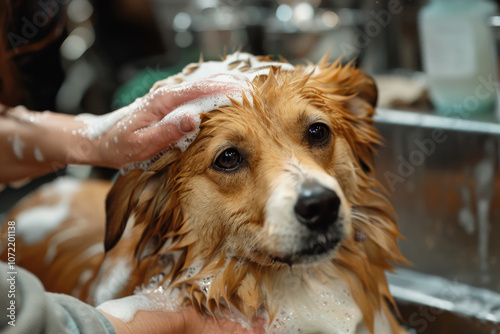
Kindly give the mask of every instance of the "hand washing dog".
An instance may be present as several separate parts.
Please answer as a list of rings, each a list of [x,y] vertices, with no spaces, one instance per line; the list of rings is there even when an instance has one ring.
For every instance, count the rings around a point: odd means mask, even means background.
[[[7,219],[14,220],[39,206],[58,206],[63,200],[70,209],[63,222],[41,239],[20,238],[20,265],[38,275],[48,290],[70,294],[94,305],[136,293],[143,299],[134,309],[192,307],[209,316],[230,318],[250,327],[259,318],[267,319],[267,333],[404,333],[391,311],[394,305],[384,272],[403,259],[397,248],[398,231],[392,208],[374,175],[373,156],[380,139],[371,121],[377,96],[375,83],[358,69],[322,60],[316,65],[298,66],[237,52],[218,62],[202,62],[190,65],[181,73],[156,84],[152,93],[165,87],[210,78],[241,82],[242,91],[238,94],[187,103],[177,113],[192,113],[199,121],[199,130],[194,137],[172,148],[153,161],[118,178],[114,185],[96,181],[79,182],[63,179],[35,193],[14,208]],[[107,313],[119,312],[120,302],[111,301],[100,305]],[[73,197],[66,196],[64,189],[69,187]]]

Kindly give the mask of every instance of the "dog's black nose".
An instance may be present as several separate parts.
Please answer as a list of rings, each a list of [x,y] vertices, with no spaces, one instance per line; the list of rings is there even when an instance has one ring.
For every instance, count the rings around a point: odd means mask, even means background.
[[[326,229],[337,220],[341,201],[336,192],[323,186],[315,181],[305,181],[301,187],[299,196],[294,208],[295,214],[298,220],[312,230],[318,229],[319,230]]]

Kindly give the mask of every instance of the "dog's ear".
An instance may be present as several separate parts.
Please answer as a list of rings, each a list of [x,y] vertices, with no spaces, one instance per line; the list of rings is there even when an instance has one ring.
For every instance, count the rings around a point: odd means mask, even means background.
[[[347,108],[359,119],[364,119],[371,118],[374,114],[374,107],[376,106],[378,95],[377,87],[374,80],[360,69],[351,64],[342,66],[339,60],[331,65],[328,61],[328,54],[316,65],[314,73],[311,74],[311,81],[314,86],[321,91],[337,100],[342,96],[346,98],[344,101]]]
[[[378,96],[378,92],[377,87],[374,80],[363,72],[359,70],[356,70],[357,74],[356,79],[352,83],[352,88],[354,92],[354,96],[347,101],[347,107],[355,114],[357,118],[364,118],[369,117],[369,118],[373,117],[374,113],[374,109],[377,103]]]
[[[345,106],[355,117],[359,121],[352,126],[356,129],[356,142],[360,144],[357,146],[356,155],[360,166],[363,171],[368,174],[373,174],[374,157],[375,147],[380,145],[379,136],[372,124],[378,95],[377,87],[374,80],[359,69],[353,69],[354,79],[350,82],[351,98],[347,100]]]
[[[314,71],[311,75],[309,81],[312,88],[318,90],[323,94],[332,99],[336,104],[340,104],[344,107],[352,132],[349,137],[353,139],[353,148],[362,170],[367,173],[373,173],[374,153],[376,146],[380,144],[380,138],[377,131],[373,126],[373,118],[378,94],[376,85],[373,79],[367,75],[360,69],[355,67],[351,64],[344,66],[338,61],[333,64],[329,64],[327,55],[314,67]]]
[[[126,175],[119,177],[107,195],[106,204],[106,215],[105,248],[106,252],[112,249],[118,243],[124,232],[128,221],[140,202],[152,197],[156,193],[160,181],[155,172],[134,170]]]

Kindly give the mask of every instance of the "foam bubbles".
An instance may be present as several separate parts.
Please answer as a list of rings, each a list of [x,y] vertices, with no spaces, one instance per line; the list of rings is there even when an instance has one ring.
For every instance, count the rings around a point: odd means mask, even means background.
[[[58,227],[70,215],[70,204],[73,196],[80,188],[80,182],[70,178],[59,178],[58,180],[42,188],[41,196],[51,196],[55,195],[59,197],[59,201],[55,204],[50,206],[44,205],[36,206],[22,212],[16,216],[17,228],[18,233],[26,244],[33,244],[39,242]]]
[[[131,273],[132,273],[133,266],[128,263],[126,259],[120,259],[112,268],[111,270],[104,280],[96,287],[95,292],[95,301],[97,305],[101,304],[116,297],[121,290],[129,283]]]
[[[97,116],[83,113],[75,118],[86,125],[74,132],[90,139],[100,138],[105,132],[118,123],[120,131],[125,131],[128,127],[123,123],[123,118],[130,115],[135,119],[138,112],[146,112],[151,99],[158,95],[163,95],[167,89],[176,88],[175,94],[185,94],[191,89],[188,83],[199,82],[208,86],[226,84],[239,85],[242,89],[238,92],[222,92],[218,94],[214,94],[190,101],[176,108],[161,120],[160,124],[168,123],[176,125],[180,129],[181,119],[186,116],[190,116],[194,124],[195,130],[185,134],[181,139],[165,149],[179,148],[183,152],[195,140],[199,132],[200,119],[199,115],[223,107],[233,104],[228,96],[241,103],[243,99],[243,92],[251,99],[248,91],[251,87],[250,83],[256,77],[262,75],[268,75],[272,67],[279,67],[283,71],[294,71],[294,66],[288,63],[269,61],[262,61],[250,54],[238,52],[227,56],[224,61],[212,61],[187,65],[182,72],[155,83],[149,94],[136,100],[130,105],[108,114]],[[127,164],[120,169],[122,174],[134,169],[147,169],[161,154],[149,160]],[[118,143],[117,136],[113,142]],[[128,124],[133,124],[131,119]]]
[[[160,310],[159,306],[146,296],[142,295],[134,295],[118,299],[107,301],[98,306],[97,309],[103,312],[121,320],[125,322],[130,322],[134,317],[137,312],[142,310],[149,311]]]
[[[182,73],[171,76],[163,80],[159,81],[153,86],[152,90],[156,90],[159,87],[176,85],[182,82],[194,82],[209,78],[215,81],[223,81],[235,83],[240,82],[250,82],[256,77],[260,75],[268,75],[271,67],[279,67],[283,71],[294,71],[294,66],[288,63],[269,61],[262,61],[253,55],[242,52],[237,52],[233,54],[227,55],[225,61],[210,61],[197,64],[191,64],[185,67]]]
[[[8,141],[12,143],[12,148],[15,156],[20,160],[23,158],[23,152],[25,145],[25,143],[21,140],[20,136],[16,134],[14,137],[10,137],[9,136]]]
[[[241,103],[242,103],[243,96],[241,92],[235,92],[227,95],[212,95],[191,101],[180,106],[170,113],[165,116],[161,121],[161,124],[165,123],[174,124],[180,129],[180,123],[182,119],[187,116],[191,116],[195,130],[188,133],[184,133],[184,136],[178,141],[173,144],[173,146],[179,148],[183,153],[187,148],[196,138],[199,132],[199,126],[201,122],[199,114],[206,113],[218,108],[232,105],[232,103],[228,97],[229,96]]]
[[[44,161],[44,157],[41,151],[38,147],[35,146],[34,150],[34,154],[35,160],[39,162],[43,162]]]
[[[279,285],[275,295],[281,296],[278,301],[280,305],[280,309],[276,317],[270,325],[268,333],[273,334],[281,334],[311,332],[339,334],[356,333],[359,325],[363,320],[362,315],[351,294],[346,282],[337,278],[332,278],[326,283],[317,279],[313,274],[305,272],[284,273],[284,284]],[[287,281],[286,277],[291,274],[300,275],[305,283],[298,286],[292,282]]]

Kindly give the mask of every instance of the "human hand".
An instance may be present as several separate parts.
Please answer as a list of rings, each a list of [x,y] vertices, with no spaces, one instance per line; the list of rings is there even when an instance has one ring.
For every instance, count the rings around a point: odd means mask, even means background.
[[[264,326],[264,320],[262,319],[258,322],[253,329],[245,329],[239,324],[226,319],[216,320],[212,318],[204,318],[193,309],[178,312],[156,311],[138,311],[130,322],[125,322],[121,320],[103,312],[113,326],[117,334],[147,333],[152,334],[174,333],[179,334],[197,334],[201,333],[208,334],[261,334],[265,333]]]
[[[162,121],[166,115],[176,108],[185,103],[209,96],[218,95],[229,96],[242,91],[243,87],[241,83],[231,82],[222,82],[211,80],[205,80],[178,86],[162,87],[140,99],[128,106],[108,114],[100,116],[82,116],[76,118],[83,121],[87,125],[78,132],[96,142],[96,148],[93,159],[89,164],[118,168],[130,163],[143,161],[151,158],[168,148],[188,133],[196,129],[197,123],[192,116],[184,116],[176,124],[166,121]]]
[[[179,120],[164,120],[165,116],[181,105],[199,98],[236,96],[248,87],[244,81],[238,79],[218,81],[218,76],[187,84],[161,87],[129,106],[101,116],[89,115],[74,116],[50,112],[34,112],[23,107],[9,108],[0,106],[0,183],[8,183],[26,178],[32,178],[62,168],[68,164],[84,164],[118,169],[131,163],[147,160],[167,149],[174,143],[194,130],[200,119],[190,115]]]

